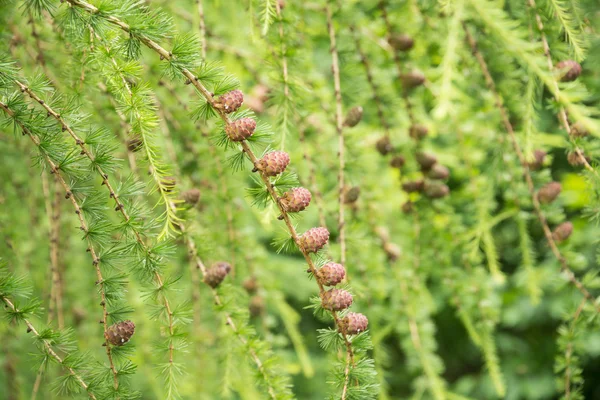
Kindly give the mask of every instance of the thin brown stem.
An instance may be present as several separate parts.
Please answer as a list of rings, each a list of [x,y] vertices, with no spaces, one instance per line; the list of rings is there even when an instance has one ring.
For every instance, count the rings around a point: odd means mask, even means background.
[[[58,355],[54,350],[47,339],[41,339],[41,342],[49,355],[53,358],[67,370],[77,381],[80,385],[87,393],[88,397],[94,400],[96,399],[95,395],[89,391],[89,386],[74,369],[65,365],[63,358]],[[28,332],[32,332],[35,336],[39,338],[41,336],[37,330],[29,320],[25,318],[23,321],[26,325],[28,329]],[[11,300],[6,297],[2,296],[3,301],[14,313],[19,311]],[[0,108],[6,109],[3,104],[0,103]]]
[[[534,13],[537,25],[540,32],[544,54],[546,58],[549,69],[552,73],[554,69],[554,65],[551,54],[550,48],[544,29],[544,25],[541,17],[537,11],[535,0],[528,0],[528,5]],[[571,130],[566,112],[564,107],[560,106],[557,117],[565,130],[571,142],[574,143],[574,142],[570,134]],[[598,176],[597,171],[590,165],[581,149],[575,147],[575,153],[579,162],[589,171]],[[559,97],[558,96],[560,92],[559,86],[555,78],[554,82],[555,94],[555,98],[560,105]]]
[[[523,173],[530,195],[536,215],[543,229],[544,235],[553,254],[560,264],[561,269],[568,279],[583,295],[595,308],[600,313],[600,306],[596,303],[595,299],[578,279],[569,267],[566,260],[558,248],[552,236],[552,233],[540,205],[529,169],[528,163],[517,141],[515,133],[509,118],[508,113],[503,104],[502,99],[497,89],[486,62],[481,52],[478,50],[477,43],[466,25],[463,21],[463,28],[465,31],[468,42],[485,78],[487,86],[494,96],[496,105],[501,115],[502,122],[508,134],[513,148],[523,169]]]
[[[113,383],[116,391],[119,385],[118,378],[118,374],[112,359],[111,347],[106,339],[106,334],[108,327],[108,315],[106,303],[106,297],[104,288],[103,277],[99,266],[100,260],[97,254],[90,237],[86,235],[87,249],[92,257],[92,261],[96,274],[97,279],[96,284],[100,286],[100,290],[102,313],[102,321],[105,337],[105,347],[107,356],[113,376]],[[43,156],[49,167],[51,172],[55,177],[64,191],[66,198],[70,200],[80,223],[80,229],[84,232],[88,233],[88,227],[83,217],[83,213],[78,202],[67,183],[60,173],[60,169],[45,152]],[[39,139],[25,126],[19,120],[15,119],[24,134],[28,135],[34,144],[39,148],[40,144]],[[0,108],[4,110],[10,117],[15,118],[14,112],[0,101]]]
[[[197,7],[199,18],[199,26],[201,46],[201,51],[202,59],[205,60],[206,58],[207,49],[206,30],[205,19],[203,5],[202,0],[196,0]]]
[[[332,69],[334,81],[335,99],[336,103],[335,120],[336,129],[338,137],[338,159],[339,163],[338,168],[338,223],[339,235],[338,240],[340,244],[340,261],[344,266],[346,262],[345,216],[344,198],[345,162],[345,147],[343,131],[342,97],[341,92],[340,72],[335,30],[333,23],[332,10],[328,2],[325,9],[330,42],[330,51],[332,59]]]
[[[62,291],[61,284],[62,280],[60,275],[59,262],[60,238],[60,226],[61,210],[60,203],[61,199],[60,184],[55,177],[54,192],[54,200],[52,205],[51,226],[51,234],[50,239],[51,251],[50,256],[51,260],[52,280],[52,285],[54,292],[54,298],[58,327],[61,331],[64,327],[64,318],[62,298]]]

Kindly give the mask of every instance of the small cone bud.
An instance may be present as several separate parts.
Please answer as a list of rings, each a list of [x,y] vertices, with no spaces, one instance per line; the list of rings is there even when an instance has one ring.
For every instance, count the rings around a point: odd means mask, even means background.
[[[345,290],[339,289],[332,289],[325,292],[321,295],[322,305],[323,308],[332,311],[340,311],[346,309],[352,305],[353,299],[351,294]]]
[[[534,151],[534,159],[530,162],[528,164],[530,170],[539,170],[543,165],[545,157],[547,153],[544,151],[538,149]]]
[[[357,334],[363,332],[367,329],[368,325],[368,321],[367,317],[359,313],[350,312],[341,320],[340,327],[346,334],[352,335]]]
[[[388,42],[393,49],[400,51],[408,51],[413,48],[414,44],[414,40],[409,35],[405,34],[398,34],[391,36]]]
[[[288,191],[282,196],[280,200],[281,204],[287,212],[298,212],[302,211],[308,207],[310,203],[311,199],[311,193],[306,189],[302,187],[297,187],[299,188],[294,188]]]
[[[562,223],[555,228],[555,229],[552,233],[552,238],[557,242],[561,242],[569,238],[572,233],[573,229],[573,224],[569,221]]]
[[[162,189],[163,191],[168,193],[173,191],[174,188],[176,184],[176,181],[175,177],[171,176],[166,176],[168,177],[163,177],[161,181]]]
[[[245,140],[249,138],[254,133],[256,126],[256,121],[251,118],[242,118],[235,121],[228,123],[225,128],[226,133],[229,138],[233,141],[237,142]]]
[[[416,154],[416,160],[419,165],[420,165],[422,170],[427,171],[433,167],[437,162],[437,158],[433,155],[428,153],[422,152],[420,152]]]
[[[404,182],[402,185],[402,189],[408,193],[419,192],[423,191],[424,187],[424,181],[422,180],[418,180],[416,181],[412,181]]]
[[[276,176],[284,172],[290,161],[290,158],[288,153],[281,151],[273,151],[264,155],[263,158],[258,161],[256,165],[256,169],[262,171],[265,175],[270,176]]]
[[[376,142],[376,147],[379,153],[384,156],[391,152],[393,149],[389,137],[385,136],[381,138]]]
[[[258,290],[258,284],[257,280],[255,276],[245,279],[243,283],[243,287],[249,294],[253,294],[254,293]]]
[[[580,122],[577,122],[571,126],[571,129],[570,134],[572,137],[579,138],[584,137],[589,135],[589,132],[585,126]]]
[[[580,64],[573,60],[565,60],[556,64],[556,69],[559,70],[560,76],[560,80],[563,82],[570,82],[576,80],[580,75],[582,71],[582,68]]]
[[[403,213],[408,214],[410,214],[413,210],[414,209],[413,204],[411,201],[408,201],[404,203],[401,208]]]
[[[143,145],[143,141],[141,137],[134,137],[134,138],[127,140],[127,146],[128,150],[132,152],[136,152],[140,150],[141,149]]]
[[[447,167],[444,166],[440,164],[435,164],[431,169],[428,174],[429,178],[437,180],[445,180],[449,178],[450,173]]]
[[[450,191],[448,186],[440,182],[430,182],[425,186],[425,190],[424,192],[427,197],[431,199],[436,199],[446,197]]]
[[[255,295],[250,299],[249,308],[250,315],[253,317],[257,317],[263,314],[265,310],[265,302],[263,297],[258,295]]]
[[[360,106],[355,106],[349,110],[344,122],[344,126],[350,127],[354,127],[355,126],[361,121],[363,114],[363,108]]]
[[[346,275],[345,268],[340,264],[334,262],[330,262],[326,264],[321,268],[317,272],[317,276],[322,285],[327,286],[334,286],[342,282]]]
[[[238,90],[234,90],[220,96],[214,103],[216,108],[221,108],[226,113],[230,113],[234,112],[240,108],[244,101],[244,97],[242,91]]]
[[[354,186],[347,190],[344,197],[344,203],[349,204],[355,203],[358,199],[360,194],[360,187],[356,186]]]
[[[394,156],[390,162],[390,166],[394,168],[398,168],[398,169],[402,168],[405,164],[405,160],[403,156],[397,155],[398,156]]]
[[[399,246],[393,243],[389,242],[388,242],[384,244],[384,250],[389,261],[395,261],[399,258],[401,254],[401,250]]]
[[[409,133],[410,137],[416,140],[420,140],[424,138],[428,135],[428,129],[425,125],[419,124],[415,124],[410,127]]]
[[[327,244],[330,235],[328,229],[321,227],[316,227],[310,229],[303,234],[300,238],[300,243],[304,250],[309,253],[316,253]]]
[[[417,87],[422,85],[426,79],[423,73],[415,71],[401,75],[401,79],[403,87],[407,90],[413,89]]]
[[[114,346],[122,346],[130,340],[134,333],[135,329],[135,325],[131,320],[127,320],[112,325],[108,328],[104,335],[107,342]]]
[[[182,198],[188,205],[193,206],[197,204],[200,198],[201,193],[199,189],[195,188],[192,188],[182,193]]]
[[[210,267],[206,272],[204,279],[204,282],[210,286],[210,287],[215,288],[220,285],[231,270],[231,265],[226,262],[217,262]]]
[[[572,166],[579,166],[584,164],[585,156],[583,156],[583,152],[580,150],[578,151],[573,151],[568,153],[567,158],[568,163]]]
[[[561,191],[561,184],[557,182],[550,182],[538,190],[537,197],[540,202],[545,204],[553,202],[557,198]]]

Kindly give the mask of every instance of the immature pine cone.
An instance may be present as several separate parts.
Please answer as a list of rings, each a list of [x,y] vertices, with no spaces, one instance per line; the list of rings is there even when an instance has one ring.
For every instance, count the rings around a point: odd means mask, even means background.
[[[275,176],[281,174],[286,168],[290,162],[290,158],[288,153],[281,151],[273,151],[266,154],[259,160],[255,166],[255,169],[262,171],[265,175],[270,176]]]
[[[395,244],[390,242],[386,242],[383,247],[389,261],[395,261],[400,257],[401,253],[401,250],[399,246]],[[411,204],[413,203],[409,203],[407,204]]]
[[[311,193],[306,189],[302,187],[298,187],[290,190],[284,193],[280,200],[281,204],[287,212],[298,212],[302,211],[308,207],[310,203],[311,199]]]
[[[255,293],[258,289],[258,283],[255,275],[244,280],[243,284],[242,284],[244,289],[250,294],[251,294]]]
[[[582,68],[580,64],[573,60],[564,60],[556,64],[556,68],[561,74],[560,80],[563,82],[570,82],[576,80],[580,75],[582,71]]]
[[[330,234],[326,228],[322,227],[316,227],[310,229],[303,234],[300,238],[300,243],[304,250],[309,253],[316,253],[327,244]]]
[[[388,42],[393,49],[400,51],[408,51],[413,48],[414,44],[414,40],[409,35],[405,34],[397,34],[389,38]]]
[[[346,272],[344,266],[338,263],[333,262],[329,262],[317,271],[317,275],[320,282],[325,286],[334,286],[340,283],[346,276]]]
[[[539,170],[543,165],[545,157],[547,153],[546,152],[542,150],[536,149],[534,152],[534,159],[530,162],[528,164],[530,170]]]
[[[557,198],[561,191],[561,184],[557,182],[550,182],[538,190],[537,195],[538,200],[542,203],[551,203]]]
[[[323,308],[332,311],[340,311],[346,309],[352,305],[353,299],[351,294],[345,290],[339,289],[332,289],[325,292],[321,295],[322,305]]]
[[[344,203],[349,204],[355,203],[358,199],[360,194],[360,187],[356,186],[354,186],[347,190],[344,196]]]
[[[557,242],[561,242],[569,238],[573,230],[573,224],[569,221],[562,223],[556,227],[552,233],[552,238]]]
[[[200,190],[196,188],[193,188],[186,191],[181,194],[182,198],[188,205],[192,206],[198,203],[201,194]]]
[[[217,262],[207,269],[206,274],[204,278],[204,282],[210,286],[210,287],[215,288],[219,286],[231,270],[231,265],[226,262]]]
[[[389,137],[385,136],[381,138],[376,142],[376,147],[379,153],[384,156],[391,152],[393,149]]]
[[[416,181],[412,181],[404,182],[402,185],[402,189],[407,192],[410,193],[415,192],[419,192],[423,191],[424,187],[424,181],[422,180],[418,180]]]
[[[568,153],[567,158],[568,163],[572,166],[579,166],[584,164],[585,157],[582,150],[577,150],[579,151],[573,151]]]
[[[265,309],[265,302],[263,297],[258,295],[255,295],[250,299],[249,308],[250,315],[253,317],[257,317],[264,313]]]
[[[439,180],[445,180],[449,178],[450,173],[447,167],[444,166],[440,164],[435,164],[431,169],[428,174],[429,178]]]
[[[226,133],[229,138],[233,141],[237,142],[242,141],[249,138],[254,133],[256,126],[256,121],[251,118],[242,118],[235,121],[228,123],[225,128]]]
[[[570,135],[577,138],[584,137],[588,135],[589,133],[585,126],[580,122],[576,122],[571,126]]]
[[[430,169],[437,163],[437,158],[433,155],[428,153],[422,152],[420,152],[416,154],[416,160],[421,167],[422,170],[426,171]]]
[[[405,164],[405,160],[403,156],[399,155],[395,156],[394,156],[390,162],[390,166],[394,168],[402,168]]]
[[[411,201],[406,201],[401,207],[402,212],[406,214],[410,214],[414,209],[413,204]]]
[[[440,182],[429,182],[425,187],[425,194],[428,198],[435,199],[441,198],[447,196],[450,191],[448,186]]]
[[[226,113],[230,113],[234,112],[240,108],[244,101],[244,97],[242,91],[238,90],[234,90],[220,96],[215,102],[215,106],[218,108],[222,108]]]
[[[113,346],[121,346],[128,342],[131,338],[134,333],[135,329],[135,325],[131,320],[126,320],[112,325],[108,328],[104,335],[106,340]]]
[[[368,321],[367,317],[359,313],[349,312],[341,321],[340,327],[345,333],[350,335],[357,334],[366,330],[368,325]]]
[[[415,88],[421,85],[425,82],[426,78],[425,78],[424,74],[418,71],[414,71],[409,73],[401,75],[402,84],[405,89],[408,90]]]
[[[419,124],[415,124],[410,127],[409,133],[410,137],[416,140],[418,140],[422,139],[426,137],[428,133],[428,129],[425,125]]]
[[[360,106],[355,106],[349,110],[347,114],[344,122],[344,126],[350,127],[354,127],[355,126],[361,121],[363,114],[363,108]]]
[[[127,144],[128,150],[132,152],[136,152],[140,150],[142,148],[143,142],[142,138],[140,137],[134,137],[134,138],[127,140]]]

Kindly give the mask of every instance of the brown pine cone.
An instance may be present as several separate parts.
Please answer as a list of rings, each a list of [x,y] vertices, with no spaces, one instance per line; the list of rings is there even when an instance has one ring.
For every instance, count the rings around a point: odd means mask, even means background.
[[[425,125],[421,124],[415,124],[410,127],[409,134],[410,137],[416,140],[420,140],[424,138],[428,135],[428,129]]]
[[[349,110],[347,114],[344,122],[344,126],[350,127],[354,127],[355,126],[361,121],[363,114],[363,108],[360,106],[355,106]]]
[[[396,34],[391,36],[388,41],[391,47],[396,50],[401,51],[408,51],[414,47],[414,41],[412,37],[406,34]]]
[[[244,101],[244,97],[242,91],[238,90],[234,90],[220,96],[219,98],[214,101],[215,108],[221,108],[226,113],[230,113],[234,112],[240,108]]]
[[[114,346],[121,346],[128,342],[131,338],[135,331],[135,325],[131,320],[127,320],[111,325],[104,334],[105,338],[107,342]]]
[[[385,136],[381,138],[376,142],[376,147],[379,153],[384,156],[390,153],[393,149],[389,137]]]
[[[214,288],[218,287],[220,285],[231,270],[231,265],[226,262],[217,262],[207,269],[206,273],[204,277],[204,282],[211,287]]]
[[[431,179],[440,180],[445,180],[449,178],[450,173],[447,167],[444,166],[440,164],[435,164],[433,166],[428,173],[428,177]]]
[[[402,85],[406,90],[410,90],[422,85],[426,79],[425,75],[419,71],[414,71],[409,73],[403,74],[401,77]]]
[[[181,196],[182,198],[188,205],[193,206],[197,204],[200,198],[201,193],[199,189],[195,188],[192,188],[182,193]]]
[[[329,231],[323,227],[316,227],[310,229],[303,234],[299,239],[301,245],[304,250],[309,253],[315,253],[317,252],[326,245],[330,235]]]
[[[349,312],[340,322],[340,328],[347,334],[353,335],[358,333],[363,332],[367,329],[368,325],[368,321],[367,317],[359,313]]]
[[[530,162],[528,163],[529,169],[535,171],[535,170],[539,170],[543,165],[545,157],[547,153],[546,152],[542,150],[536,149],[534,152],[534,159]]]
[[[562,223],[555,228],[555,229],[552,233],[552,238],[557,242],[561,242],[569,238],[572,233],[573,229],[573,224],[569,221]]]
[[[538,190],[537,197],[540,202],[545,204],[553,202],[557,198],[560,193],[562,188],[560,182],[550,182]]]
[[[255,165],[255,169],[262,171],[265,175],[270,176],[276,176],[284,172],[290,161],[289,154],[283,151],[273,151],[264,155]]]
[[[333,262],[329,262],[326,264],[317,271],[317,276],[322,285],[327,286],[334,286],[342,282],[346,275],[346,272],[344,266],[338,263]]]
[[[420,165],[422,170],[427,171],[433,167],[437,162],[437,158],[433,155],[429,153],[422,152],[418,152],[416,155],[416,160],[419,165]]]
[[[345,192],[344,197],[344,203],[346,204],[350,204],[354,203],[358,200],[360,193],[360,187],[356,186],[354,186]]]
[[[332,311],[340,311],[348,308],[353,303],[353,299],[351,294],[345,290],[341,289],[332,289],[325,292],[321,295],[322,305],[323,308]]]
[[[417,181],[412,181],[404,182],[402,185],[402,189],[408,193],[419,192],[423,191],[424,187],[424,181],[422,180],[415,180]]]
[[[238,142],[248,139],[254,133],[256,126],[256,121],[251,118],[242,118],[231,122],[226,125],[225,129],[226,133],[230,140]]]
[[[556,64],[556,68],[560,73],[560,80],[563,82],[570,82],[576,80],[580,75],[582,71],[582,68],[580,64],[573,60],[564,60]]]
[[[424,192],[427,197],[431,199],[436,199],[446,197],[450,191],[448,186],[440,182],[433,181],[428,183],[425,187]]]
[[[306,189],[302,187],[298,187],[290,190],[284,193],[280,200],[280,202],[284,209],[288,212],[293,213],[302,211],[308,207],[310,203],[311,199],[311,193]]]

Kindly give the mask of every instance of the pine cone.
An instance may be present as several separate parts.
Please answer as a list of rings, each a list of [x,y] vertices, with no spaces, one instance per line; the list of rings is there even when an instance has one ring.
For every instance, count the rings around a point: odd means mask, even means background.
[[[538,190],[537,195],[538,200],[542,203],[551,203],[557,198],[561,191],[561,184],[558,182],[550,182]]]
[[[226,133],[229,138],[233,141],[237,142],[245,140],[249,138],[254,133],[256,126],[256,121],[251,118],[242,118],[235,121],[228,123],[225,128]]]
[[[288,212],[298,212],[302,211],[308,207],[310,203],[311,199],[311,193],[306,189],[302,187],[298,187],[290,190],[284,193],[280,200],[282,207]]]
[[[346,276],[346,272],[344,266],[338,263],[333,262],[329,262],[317,271],[317,276],[320,282],[325,286],[334,286],[340,283]]]
[[[325,292],[321,295],[322,305],[323,308],[332,311],[340,311],[346,309],[352,305],[353,299],[351,294],[345,290],[339,289],[332,289]]]
[[[264,155],[256,164],[255,169],[262,171],[265,175],[270,176],[275,176],[281,174],[286,168],[290,162],[290,158],[288,153],[281,151],[273,151]]]
[[[265,309],[265,302],[263,297],[258,295],[254,296],[250,299],[249,308],[250,315],[253,317],[257,317],[264,313]]]
[[[181,196],[182,198],[188,205],[193,206],[197,204],[200,198],[201,193],[199,189],[195,188],[192,188],[182,193]]]
[[[416,155],[416,160],[419,165],[420,165],[422,170],[426,171],[432,168],[437,162],[437,158],[433,155],[429,153],[422,152],[418,152]]]
[[[347,114],[344,122],[344,126],[350,127],[354,127],[355,126],[361,121],[363,114],[363,108],[360,106],[355,106],[349,110]]]
[[[113,346],[121,346],[128,342],[134,334],[135,329],[135,325],[131,320],[126,320],[112,325],[108,328],[104,335],[106,340]]]
[[[578,138],[584,137],[589,135],[589,132],[585,126],[580,122],[575,122],[571,127],[570,135],[573,137]]]
[[[425,187],[424,191],[426,196],[431,199],[435,199],[442,198],[448,195],[450,191],[448,186],[440,182],[429,182]]]
[[[555,229],[552,233],[552,238],[557,242],[561,242],[569,238],[572,233],[573,229],[573,224],[569,221],[562,223],[555,228]]]
[[[414,71],[401,76],[402,85],[406,90],[410,90],[422,85],[425,82],[426,78],[422,72],[418,71]]]
[[[389,137],[385,136],[381,138],[376,142],[376,147],[380,154],[385,156],[393,150]]]
[[[405,34],[396,34],[389,38],[388,42],[393,49],[400,51],[408,51],[413,48],[414,44],[414,40],[409,35]]]
[[[220,285],[231,270],[231,265],[226,262],[217,262],[210,267],[206,272],[206,274],[204,278],[204,282],[210,286],[210,287],[215,288]]]
[[[215,107],[223,109],[225,113],[230,113],[234,112],[240,108],[244,101],[244,97],[242,91],[238,90],[234,90],[220,96],[214,103]]]
[[[449,178],[450,173],[447,167],[444,166],[440,164],[435,164],[431,169],[428,174],[429,178],[437,180],[445,180]]]
[[[395,261],[399,258],[401,254],[401,250],[399,246],[395,244],[390,242],[386,242],[383,247],[387,257],[389,261]]]
[[[428,129],[425,125],[421,124],[415,124],[410,127],[409,133],[410,137],[416,140],[420,140],[424,138],[428,135]]]
[[[366,330],[368,325],[368,321],[367,317],[359,313],[349,312],[340,322],[340,329],[347,334],[352,335],[357,334]]]
[[[407,201],[402,205],[401,209],[403,213],[408,214],[412,213],[412,212],[414,209],[413,204],[411,201]]]
[[[136,152],[140,150],[141,149],[143,145],[143,141],[141,137],[134,137],[134,138],[127,140],[127,146],[128,150],[132,152]]]
[[[556,64],[556,68],[560,73],[560,80],[563,82],[570,82],[576,80],[580,75],[582,71],[582,68],[580,64],[573,60],[565,60]]]
[[[344,203],[346,204],[350,204],[354,203],[358,200],[360,193],[360,187],[356,186],[354,186],[347,190],[344,196]]]
[[[423,191],[424,187],[424,181],[422,180],[418,180],[416,181],[412,181],[404,182],[402,185],[402,189],[408,193],[419,192]]]
[[[579,151],[573,151],[568,153],[567,155],[567,159],[568,163],[572,166],[579,166],[584,164],[584,158],[585,160],[582,150],[577,150]]]
[[[161,179],[162,190],[167,193],[172,192],[176,184],[176,178],[172,176],[166,176]]]
[[[255,293],[258,289],[258,284],[257,280],[255,276],[245,279],[242,285],[244,289],[250,294],[251,294]]]
[[[395,156],[394,156],[390,162],[390,166],[394,168],[398,168],[398,169],[402,168],[405,164],[405,160],[403,156],[399,155]]]
[[[327,244],[330,234],[326,228],[322,227],[316,227],[310,229],[303,234],[300,238],[300,243],[302,247],[306,252],[311,253],[316,253]]]
[[[534,152],[534,160],[528,163],[529,169],[535,171],[535,170],[539,170],[543,165],[545,157],[547,153],[546,152],[542,150],[536,149]]]

